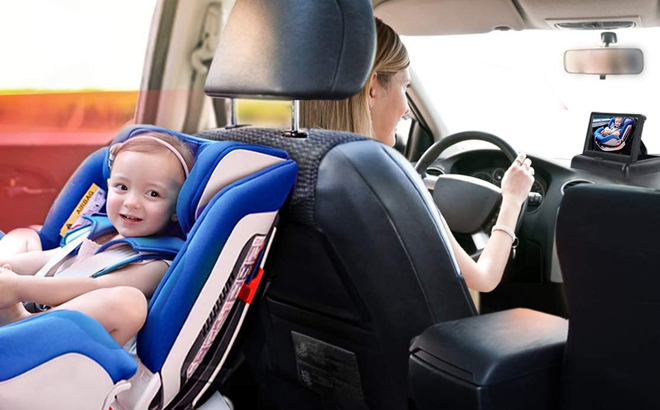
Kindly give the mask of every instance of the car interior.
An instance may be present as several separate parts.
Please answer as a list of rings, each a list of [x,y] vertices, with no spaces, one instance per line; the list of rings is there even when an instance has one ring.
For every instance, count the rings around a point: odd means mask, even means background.
[[[472,62],[469,48],[457,54],[429,47],[421,38],[478,39],[485,35],[591,35],[595,40],[574,51],[563,48],[553,55],[562,75],[580,79],[591,87],[622,89],[621,81],[633,76],[648,95],[656,65],[650,49],[632,51],[625,42],[629,32],[656,30],[660,24],[658,1],[529,0],[158,0],[151,25],[134,123],[157,126],[205,143],[263,145],[297,166],[297,181],[281,207],[261,286],[250,311],[242,312],[240,332],[200,371],[198,383],[179,383],[183,358],[163,372],[161,341],[143,343],[144,352],[137,372],[103,385],[103,408],[124,409],[439,409],[579,409],[660,408],[660,397],[653,393],[660,329],[652,318],[660,305],[655,294],[654,262],[659,244],[654,231],[659,203],[660,157],[653,155],[657,114],[615,91],[617,105],[593,104],[586,115],[565,97],[559,116],[553,110],[533,120],[572,140],[568,154],[558,158],[552,149],[561,142],[537,143],[548,135],[530,127],[518,106],[556,98],[531,87],[520,97],[505,83],[497,94],[482,93],[477,78],[458,88],[475,106],[503,106],[517,98],[502,123],[519,124],[526,138],[539,144],[531,153],[536,178],[514,230],[519,242],[495,291],[485,293],[470,292],[458,267],[442,218],[469,255],[478,260],[498,216],[503,175],[521,149],[499,124],[456,127],[437,103],[453,78],[432,88],[427,75],[454,60]],[[374,15],[392,27],[411,49],[411,84],[406,93],[410,110],[392,148],[362,135],[298,127],[299,100],[346,98],[358,92],[368,79],[375,51]],[[242,99],[283,100],[291,104],[290,125],[276,127],[245,123],[239,115]],[[89,144],[69,153],[70,163],[54,176],[41,205],[47,211],[56,195],[69,196],[73,169],[100,146]],[[11,378],[31,369],[20,364],[0,380],[0,407],[19,408]],[[156,340],[169,326],[155,309],[142,340]],[[613,127],[617,117],[623,118],[618,145],[605,145],[601,130]],[[593,50],[625,53],[625,64],[596,58]],[[420,55],[441,56],[433,67],[423,67],[414,59]],[[138,395],[123,385],[153,384],[149,378],[160,380]],[[568,62],[569,51],[588,56],[580,64]],[[28,151],[31,147],[14,147],[7,155]],[[208,238],[214,238],[213,225],[207,222]],[[525,75],[515,72],[512,76],[524,84]],[[475,72],[503,69],[486,65]],[[466,115],[481,116],[467,105]],[[160,354],[157,367],[148,357]],[[16,335],[0,336],[16,344]]]

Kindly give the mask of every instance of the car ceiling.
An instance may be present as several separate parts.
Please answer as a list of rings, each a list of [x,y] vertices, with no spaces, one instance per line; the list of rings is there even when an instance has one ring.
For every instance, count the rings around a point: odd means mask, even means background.
[[[651,27],[660,25],[660,5],[659,0],[480,0],[372,0],[376,15],[392,26],[401,35],[436,35],[482,33],[491,31],[497,28],[506,27],[514,30],[531,29],[555,29],[556,22],[590,22],[633,21],[637,27]]]

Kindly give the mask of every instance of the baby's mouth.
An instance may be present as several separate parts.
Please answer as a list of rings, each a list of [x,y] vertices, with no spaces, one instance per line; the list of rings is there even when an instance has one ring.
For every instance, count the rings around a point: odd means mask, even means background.
[[[142,220],[141,218],[135,217],[130,215],[120,214],[120,217],[124,220],[130,222],[138,222]]]

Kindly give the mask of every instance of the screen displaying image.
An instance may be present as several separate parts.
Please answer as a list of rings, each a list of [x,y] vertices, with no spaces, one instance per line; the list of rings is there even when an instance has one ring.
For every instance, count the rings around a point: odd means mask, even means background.
[[[630,156],[632,151],[632,142],[638,120],[637,117],[616,115],[599,115],[593,115],[591,123],[591,134],[592,142],[589,147],[594,151],[599,152],[607,152],[613,154],[618,154],[624,156]]]

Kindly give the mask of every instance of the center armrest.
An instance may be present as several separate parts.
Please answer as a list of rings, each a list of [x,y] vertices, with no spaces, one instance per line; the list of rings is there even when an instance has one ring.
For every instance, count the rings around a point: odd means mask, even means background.
[[[523,403],[534,408],[545,408],[544,397],[553,402],[558,396],[559,377],[568,329],[568,321],[559,317],[526,309],[514,309],[434,325],[426,330],[412,342],[411,349],[409,384],[413,398],[420,409],[449,405],[462,408],[486,409],[501,408],[516,408]],[[437,394],[442,391],[452,394]]]

